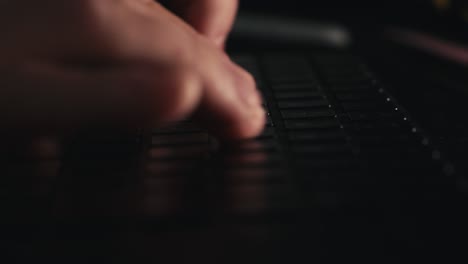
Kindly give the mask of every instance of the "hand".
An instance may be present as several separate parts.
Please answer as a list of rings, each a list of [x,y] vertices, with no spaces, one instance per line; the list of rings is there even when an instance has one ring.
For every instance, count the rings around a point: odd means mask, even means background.
[[[40,133],[49,131],[65,133],[78,128],[103,124],[122,128],[159,125],[192,116],[209,130],[220,137],[237,138],[252,137],[259,133],[263,126],[265,115],[261,105],[261,99],[251,76],[232,62],[221,48],[233,21],[237,3],[233,0],[175,0],[170,3],[174,11],[187,21],[186,22],[152,0],[72,0],[10,1],[2,0],[0,4],[0,32],[2,36],[0,47],[0,130],[34,131]]]

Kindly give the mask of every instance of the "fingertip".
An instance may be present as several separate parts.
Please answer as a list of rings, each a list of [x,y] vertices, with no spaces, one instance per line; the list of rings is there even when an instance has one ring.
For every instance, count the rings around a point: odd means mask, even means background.
[[[261,95],[256,88],[256,84],[253,76],[242,68],[231,62],[226,56],[224,74],[220,74],[207,83],[205,96],[201,107],[197,112],[196,118],[200,122],[210,131],[219,138],[226,140],[251,138],[257,136],[263,129],[265,122],[265,112],[261,105],[262,101]]]
[[[263,131],[265,123],[266,118],[266,114],[263,108],[259,107],[257,109],[253,110],[249,118],[242,122],[237,125],[237,129],[233,129],[233,134],[230,136],[233,138],[246,139],[255,137],[259,135]]]
[[[232,120],[228,122],[221,126],[214,127],[213,131],[220,139],[225,140],[239,140],[253,138],[259,135],[263,131],[265,123],[266,117],[265,111],[260,106],[257,109],[251,110],[249,114],[240,119]]]

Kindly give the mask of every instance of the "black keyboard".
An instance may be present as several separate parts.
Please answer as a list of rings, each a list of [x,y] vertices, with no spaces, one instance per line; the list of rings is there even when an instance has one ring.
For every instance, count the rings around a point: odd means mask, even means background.
[[[281,170],[297,183],[316,180],[313,174],[333,175],[338,174],[352,182],[366,184],[372,175],[372,182],[380,181],[384,185],[404,176],[408,184],[423,185],[441,185],[440,179],[443,175],[450,176],[453,172],[451,163],[445,160],[442,154],[405,111],[386,90],[364,63],[357,58],[346,54],[325,52],[314,54],[295,54],[287,53],[234,56],[234,60],[253,74],[264,97],[265,106],[268,111],[267,122],[264,132],[256,140],[230,143],[220,143],[190,122],[184,123],[154,131],[152,138],[151,162],[169,161],[179,164],[192,163],[196,160],[203,161],[203,166],[217,169],[217,173],[232,173],[231,170],[247,171],[252,168],[266,174]],[[390,174],[391,178],[378,176],[382,174]],[[360,175],[357,179],[353,175]]]
[[[409,256],[413,259],[431,259],[432,253],[448,252],[452,249],[451,234],[457,234],[449,227],[455,218],[456,199],[448,194],[454,194],[454,167],[432,141],[388,92],[375,75],[356,57],[344,53],[320,52],[316,53],[275,53],[233,56],[233,59],[253,74],[263,95],[268,117],[264,132],[255,139],[235,142],[220,142],[189,120],[151,131],[150,138],[112,139],[100,146],[94,141],[86,147],[79,144],[62,158],[33,164],[11,163],[6,165],[9,177],[3,177],[0,194],[7,206],[3,206],[5,239],[27,238],[7,247],[15,255],[33,259],[50,256],[74,256],[103,256],[135,262],[142,256],[179,263],[215,255],[219,257],[212,263],[281,263],[310,262],[327,263],[339,259],[365,259],[380,263],[397,263]],[[33,186],[24,187],[29,180]],[[448,226],[434,230],[434,226]],[[23,177],[27,170],[31,176]]]

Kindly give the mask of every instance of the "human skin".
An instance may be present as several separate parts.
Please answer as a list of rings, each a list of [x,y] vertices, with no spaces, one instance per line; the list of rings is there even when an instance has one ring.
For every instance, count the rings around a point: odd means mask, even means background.
[[[237,4],[236,0],[173,0],[169,2],[172,12],[153,0],[50,0],[32,1],[0,0],[0,90],[0,131],[19,131],[32,134],[67,134],[79,129],[96,125],[124,129],[157,126],[191,117],[219,138],[235,139],[252,137],[260,133],[264,124],[265,114],[261,104],[261,99],[252,76],[232,62],[223,50],[224,42],[234,20]]]

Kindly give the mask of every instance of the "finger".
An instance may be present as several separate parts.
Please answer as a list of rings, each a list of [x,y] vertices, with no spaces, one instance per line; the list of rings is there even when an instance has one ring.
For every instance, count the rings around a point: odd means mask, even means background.
[[[241,138],[254,136],[260,132],[264,122],[264,116],[252,77],[231,62],[222,50],[216,48],[214,44],[196,32],[180,19],[157,4],[139,5],[134,1],[111,1],[117,4],[106,9],[105,19],[95,17],[94,21],[101,21],[99,25],[99,36],[104,37],[96,50],[82,53],[78,50],[65,52],[56,63],[60,65],[65,62],[74,68],[65,72],[53,70],[28,73],[15,77],[25,83],[10,79],[10,83],[20,83],[24,94],[33,94],[35,106],[28,101],[22,102],[27,110],[36,112],[36,121],[25,113],[21,113],[14,105],[3,105],[2,113],[8,111],[18,116],[9,120],[21,120],[23,126],[32,122],[44,127],[48,124],[62,127],[66,124],[72,127],[82,124],[103,122],[116,124],[146,120],[152,117],[156,124],[177,120],[185,117],[195,110],[197,119],[218,136]],[[184,78],[170,78],[172,72],[166,73],[167,69],[150,69],[144,65],[170,65],[177,77],[179,69],[187,69]],[[96,62],[100,71],[77,71],[79,64],[92,64]],[[182,100],[191,92],[196,94],[192,100]],[[20,102],[24,98],[14,93],[11,97]],[[172,102],[175,98],[188,103]],[[110,64],[114,70],[109,70]],[[187,88],[193,85],[197,88]],[[63,91],[60,87],[68,88]]]
[[[142,66],[98,72],[87,73],[57,69],[41,65],[36,65],[14,72],[3,72],[0,85],[5,88],[0,90],[0,120],[2,125],[1,130],[15,129],[22,132],[46,133],[50,130],[57,132],[69,132],[78,127],[95,126],[117,126],[122,128],[135,126],[160,124],[181,119],[193,111],[200,99],[201,93],[201,87],[196,75],[192,74],[187,70],[181,69],[162,69],[149,66]]]
[[[265,120],[265,113],[261,105],[261,98],[259,93],[255,87],[255,83],[251,75],[227,61],[226,62],[228,70],[223,72],[214,69],[205,71],[209,74],[204,76],[204,94],[200,105],[195,114],[196,119],[212,132],[222,138],[237,139],[254,137],[262,131]]]
[[[172,0],[170,5],[173,7],[174,11],[190,24],[198,31],[209,38],[218,46],[223,46],[233,24],[238,6],[238,1],[236,0]]]
[[[260,103],[260,97],[255,88],[255,83],[252,77],[242,69],[234,64],[230,60],[222,50],[216,48],[214,44],[193,31],[188,25],[159,5],[148,5],[135,15],[147,15],[146,11],[150,10],[152,18],[148,19],[133,19],[132,13],[119,16],[128,18],[125,23],[115,21],[111,26],[120,25],[120,31],[115,30],[112,38],[118,45],[115,54],[126,63],[134,61],[151,61],[164,64],[168,63],[173,64],[175,68],[186,65],[195,71],[201,83],[202,88],[202,97],[196,110],[196,119],[205,125],[208,129],[219,137],[238,138],[252,137],[259,133],[263,127],[265,115]],[[132,32],[131,36],[126,34]]]
[[[262,130],[265,119],[265,114],[261,104],[261,100],[252,76],[236,65],[219,49],[206,39],[192,34],[189,28],[185,31],[170,30],[170,34],[164,34],[166,43],[156,50],[167,50],[164,55],[158,53],[157,57],[161,58],[171,54],[172,62],[189,65],[198,71],[203,88],[203,95],[195,114],[197,120],[203,124],[207,129],[219,137],[228,138],[247,138],[255,136]],[[144,45],[151,41],[144,41],[151,35],[151,30],[157,29],[157,24],[148,29],[148,33],[141,34],[142,38],[131,38],[136,42],[128,43],[128,47]],[[172,21],[178,25],[177,29],[186,29],[182,21],[169,13],[163,12],[155,6],[155,13],[167,15],[167,21]],[[133,48],[139,58],[150,57],[152,48],[146,49]]]

